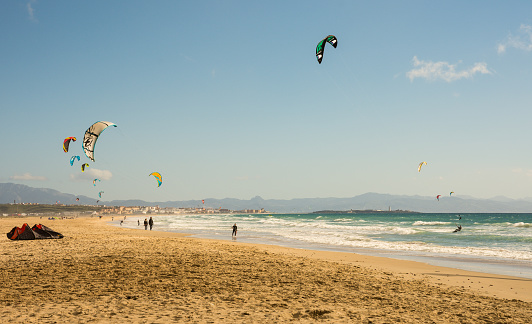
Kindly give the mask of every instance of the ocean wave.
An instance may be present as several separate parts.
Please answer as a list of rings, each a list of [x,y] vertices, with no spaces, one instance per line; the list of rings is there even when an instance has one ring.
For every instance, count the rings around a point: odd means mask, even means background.
[[[360,221],[362,220],[354,220],[350,218],[340,218],[332,220],[334,222],[347,222]]]
[[[367,248],[392,251],[417,252],[427,253],[437,255],[458,255],[484,257],[492,257],[505,259],[524,260],[532,261],[532,253],[527,251],[518,251],[499,248],[481,248],[450,246],[442,246],[430,243],[419,241],[413,241],[389,242],[367,238],[363,236],[342,234],[336,235],[316,235],[309,233],[286,233],[283,237],[293,240],[315,244],[321,244],[357,248]]]
[[[514,259],[532,261],[532,223],[529,218],[510,218],[505,215],[495,220],[467,222],[463,231],[456,234],[450,234],[455,227],[455,222],[446,215],[438,217],[433,215],[412,215],[408,217],[368,217],[364,220],[343,215],[337,218],[326,216],[316,219],[314,215],[305,216],[285,215],[252,216],[246,215],[201,215],[158,216],[156,219],[157,229],[207,236],[226,235],[235,221],[238,224],[242,239],[282,242],[289,242],[302,247],[318,244],[330,247],[353,248],[368,248],[395,251],[416,252],[433,254],[482,256],[504,259]],[[125,227],[138,228],[137,218],[129,219],[123,223]]]
[[[514,227],[519,227],[528,228],[532,227],[532,224],[531,223],[517,222],[519,223],[509,224]]]
[[[414,226],[428,226],[445,225],[449,225],[453,223],[449,222],[433,221],[428,222],[424,221],[417,221],[412,224]]]

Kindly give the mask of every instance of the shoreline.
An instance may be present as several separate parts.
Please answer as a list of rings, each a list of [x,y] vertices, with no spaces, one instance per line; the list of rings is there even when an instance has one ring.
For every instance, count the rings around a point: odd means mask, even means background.
[[[298,249],[304,249],[316,251],[353,253],[363,255],[380,257],[384,257],[396,260],[401,260],[425,263],[431,265],[496,275],[502,275],[514,277],[524,278],[532,280],[532,261],[516,259],[476,255],[458,254],[417,251],[391,250],[386,249],[354,247],[333,245],[329,245],[322,243],[305,242],[294,240],[279,239],[271,236],[261,236],[261,233],[251,232],[239,237],[238,241],[243,243],[272,245]],[[223,234],[217,229],[213,229],[213,232],[208,233],[196,231],[183,232],[169,228],[164,228],[162,231],[187,234],[195,238],[204,239],[210,239],[224,241],[229,241],[228,232]],[[124,228],[137,229],[136,223],[127,220],[124,224]],[[108,223],[113,226],[122,227],[116,219],[114,223]],[[156,223],[154,230],[160,230]]]
[[[61,240],[12,241],[5,238],[0,241],[0,276],[6,285],[0,288],[1,314],[8,320],[19,322],[29,321],[62,322],[72,321],[120,322],[125,320],[136,323],[173,321],[178,322],[208,322],[226,320],[241,322],[277,322],[325,320],[331,322],[447,322],[502,322],[525,323],[532,317],[531,279],[481,273],[428,265],[423,263],[349,253],[308,250],[269,245],[197,238],[171,232],[123,228],[108,224],[111,215],[100,219],[88,217],[52,221],[36,218],[0,218],[0,231],[5,233],[26,221],[30,225],[41,223],[66,236]],[[23,294],[12,294],[18,290],[24,290]]]
[[[433,264],[428,262],[393,257],[384,251],[385,256],[378,256],[371,253],[363,253],[327,250],[321,250],[263,243],[241,242],[233,240],[202,236],[198,237],[194,234],[183,233],[153,229],[146,232],[168,233],[197,240],[210,240],[226,244],[234,243],[252,247],[258,246],[273,253],[286,254],[342,263],[362,265],[367,267],[395,273],[401,275],[406,279],[416,279],[420,276],[434,284],[438,285],[442,284],[451,287],[467,288],[480,294],[499,298],[516,299],[532,303],[532,294],[528,293],[532,290],[532,278],[470,270]],[[126,229],[143,231],[142,228],[130,228],[107,222],[109,226]],[[492,280],[502,284],[493,284]],[[508,281],[516,284],[506,283]]]

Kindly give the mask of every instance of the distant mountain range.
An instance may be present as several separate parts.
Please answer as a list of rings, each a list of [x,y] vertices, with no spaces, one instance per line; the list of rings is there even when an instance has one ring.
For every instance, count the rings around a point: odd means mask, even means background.
[[[435,197],[396,195],[372,193],[367,193],[358,196],[347,198],[302,198],[286,200],[272,199],[265,200],[258,196],[248,200],[231,198],[217,199],[205,199],[205,204],[200,200],[153,202],[148,202],[141,200],[123,200],[103,201],[99,202],[108,206],[149,206],[172,207],[192,207],[221,208],[233,210],[254,209],[264,209],[273,213],[305,213],[323,210],[345,211],[350,210],[407,210],[420,212],[441,213],[532,213],[532,198],[520,199],[512,199],[500,196],[489,199],[479,199],[471,197],[452,196],[440,197],[439,202]],[[58,201],[67,204],[74,204],[77,197],[81,203],[95,203],[95,199],[84,196],[78,196],[62,193],[54,189],[35,188],[20,184],[6,183],[0,183],[0,203],[11,203],[16,202],[52,204]]]

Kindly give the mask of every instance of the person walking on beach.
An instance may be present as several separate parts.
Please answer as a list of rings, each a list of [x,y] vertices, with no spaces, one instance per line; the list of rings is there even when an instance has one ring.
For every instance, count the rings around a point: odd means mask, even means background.
[[[140,226],[140,219],[138,219],[138,226]]]
[[[145,230],[147,230],[148,222],[147,218],[145,218],[144,223]]]
[[[150,217],[149,222],[150,229],[151,231],[154,223],[154,222],[152,218],[153,217]]]
[[[236,239],[237,231],[237,227],[236,222],[232,227],[233,231],[232,229],[232,237],[235,237]]]

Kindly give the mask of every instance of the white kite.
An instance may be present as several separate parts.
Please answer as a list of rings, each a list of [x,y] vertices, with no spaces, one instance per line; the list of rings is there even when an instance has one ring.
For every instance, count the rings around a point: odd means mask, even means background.
[[[83,150],[86,155],[90,160],[95,161],[94,156],[94,151],[96,142],[101,133],[108,127],[111,126],[118,127],[114,123],[103,121],[99,121],[90,126],[85,133],[83,141]]]

